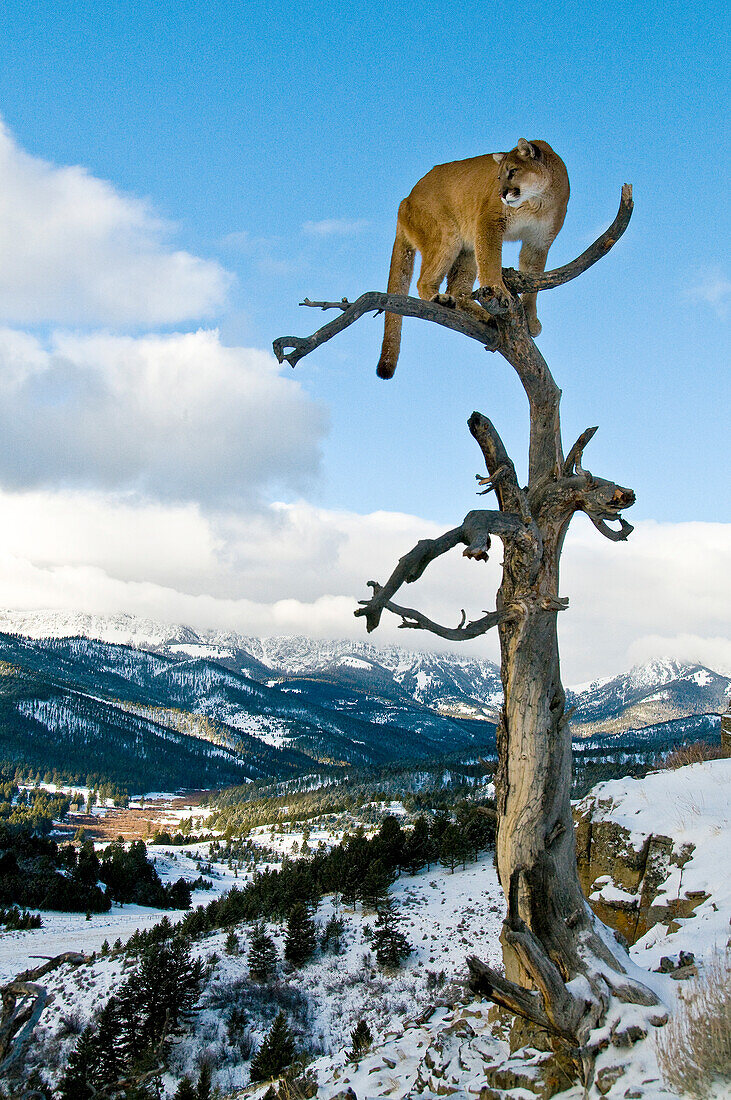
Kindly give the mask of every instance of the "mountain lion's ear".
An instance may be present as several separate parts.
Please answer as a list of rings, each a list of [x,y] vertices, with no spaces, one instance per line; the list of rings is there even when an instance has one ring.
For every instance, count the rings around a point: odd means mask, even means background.
[[[521,138],[518,143],[517,148],[519,155],[527,158],[540,159],[540,151],[537,146]]]
[[[497,152],[492,154],[494,160],[500,165],[507,154],[506,152]]]

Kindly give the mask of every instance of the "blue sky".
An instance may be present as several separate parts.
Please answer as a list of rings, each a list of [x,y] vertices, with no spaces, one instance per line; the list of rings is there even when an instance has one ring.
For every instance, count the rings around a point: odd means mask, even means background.
[[[540,346],[564,392],[562,411],[566,448],[589,423],[601,426],[585,457],[590,469],[635,488],[638,502],[629,518],[671,539],[674,525],[700,524],[697,537],[711,544],[728,519],[728,336],[731,283],[727,254],[728,16],[724,5],[531,3],[366,4],[67,2],[6,3],[0,54],[0,113],[8,130],[17,204],[28,191],[23,156],[56,168],[81,165],[88,180],[107,181],[108,193],[67,200],[90,215],[80,230],[65,205],[57,233],[73,253],[63,287],[38,274],[44,262],[63,279],[68,251],[49,264],[40,246],[22,263],[23,294],[5,280],[5,322],[16,345],[21,332],[45,356],[42,385],[47,442],[29,452],[39,393],[25,388],[14,407],[14,423],[30,427],[0,458],[0,486],[15,494],[90,493],[102,507],[179,508],[217,516],[210,544],[237,562],[237,578],[173,569],[163,545],[149,576],[101,556],[84,564],[121,585],[156,583],[199,599],[255,598],[258,578],[270,601],[276,598],[276,571],[264,581],[253,550],[232,552],[230,530],[279,502],[320,515],[400,513],[449,527],[475,505],[473,476],[481,463],[464,423],[474,408],[492,417],[522,468],[528,427],[525,400],[507,364],[457,336],[407,321],[398,373],[391,384],[375,379],[382,323],[369,317],[298,366],[271,377],[272,391],[249,403],[257,359],[237,360],[238,348],[268,349],[275,335],[312,332],[324,315],[297,307],[302,297],[335,298],[385,286],[398,202],[434,163],[512,147],[521,136],[548,140],[568,165],[572,191],[566,223],[548,258],[554,267],[578,254],[614,218],[622,182],[634,184],[636,210],[628,232],[610,255],[578,281],[539,296]],[[160,351],[215,357],[207,375],[229,390],[228,408],[216,422],[219,450],[210,451],[210,425],[173,445],[175,399],[149,403],[134,433],[100,414],[95,394],[134,375],[144,392]],[[49,571],[82,567],[71,551],[30,555],[45,584],[18,588],[27,601],[71,601],[87,588],[46,585]],[[307,570],[292,559],[279,574],[280,591],[303,602],[345,598],[345,585],[299,594],[293,575]],[[71,458],[74,414],[107,425]],[[220,347],[170,344],[173,334],[193,334],[199,326],[219,330]],[[686,550],[683,568],[723,578],[724,549],[702,562]],[[41,192],[26,224],[50,235]],[[126,282],[117,303],[101,295],[106,276]],[[171,446],[175,461],[160,465],[152,436]],[[144,610],[139,591],[121,587],[117,596]],[[195,413],[214,399],[187,388]],[[646,636],[670,637],[670,626],[646,623]],[[110,217],[113,225],[104,248],[94,236]],[[697,633],[717,638],[720,624],[708,622]],[[339,519],[333,545],[350,545]]]

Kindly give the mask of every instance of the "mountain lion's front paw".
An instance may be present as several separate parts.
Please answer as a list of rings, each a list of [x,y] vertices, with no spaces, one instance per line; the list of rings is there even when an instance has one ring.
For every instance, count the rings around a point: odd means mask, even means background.
[[[452,309],[456,308],[457,302],[455,298],[450,294],[437,293],[431,300],[433,302]]]
[[[541,323],[536,316],[527,318],[528,328],[531,336],[534,337],[538,336],[542,332],[542,327]]]
[[[483,286],[476,291],[475,296],[482,306],[490,313],[494,315],[498,315],[507,313],[510,307],[512,300],[511,295],[503,283]]]

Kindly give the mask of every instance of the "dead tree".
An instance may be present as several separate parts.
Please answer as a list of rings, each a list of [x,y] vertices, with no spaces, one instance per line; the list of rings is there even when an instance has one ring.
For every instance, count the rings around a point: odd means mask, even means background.
[[[616,1051],[617,1066],[621,1061],[620,1049],[667,1019],[659,1003],[611,932],[597,921],[584,899],[578,879],[570,799],[571,740],[559,665],[556,616],[567,606],[558,589],[560,551],[573,514],[584,511],[604,538],[624,541],[633,529],[620,515],[635,499],[633,491],[589,472],[583,465],[583,452],[597,428],[587,428],[564,456],[559,417],[560,391],[528,331],[519,294],[557,287],[581,274],[608,252],[627,227],[632,213],[631,186],[624,185],[616,221],[581,256],[561,268],[538,275],[504,269],[503,278],[512,302],[502,308],[486,287],[472,295],[486,310],[484,322],[463,312],[409,297],[370,292],[352,302],[303,302],[308,306],[341,309],[341,314],[308,338],[284,337],[273,342],[276,357],[293,365],[369,311],[383,310],[433,321],[481,342],[488,351],[498,351],[515,370],[525,390],[530,409],[529,485],[520,487],[512,461],[494,424],[475,411],[467,424],[484,457],[488,476],[478,477],[484,493],[495,492],[498,509],[470,511],[461,524],[437,538],[423,540],[401,558],[386,583],[368,582],[372,594],[354,614],[364,617],[369,633],[377,627],[384,610],[400,616],[402,628],[426,630],[453,641],[473,638],[495,627],[499,632],[504,702],[498,726],[497,830],[496,855],[499,876],[508,904],[501,937],[505,974],[500,974],[473,956],[469,960],[473,989],[550,1034],[555,1043],[569,1049],[586,1088],[592,1087],[598,1051]],[[416,581],[434,559],[460,544],[469,559],[485,561],[494,535],[503,543],[503,573],[494,611],[451,627],[433,622],[420,611],[393,602],[402,584]],[[629,1027],[624,1005],[635,1005]],[[605,1082],[608,1058],[601,1058]],[[637,1025],[638,1011],[647,1025]]]
[[[64,964],[78,964],[86,961],[85,956],[76,952],[67,952],[51,958],[41,965],[18,975],[10,982],[0,987],[0,1079],[6,1079],[7,1075],[18,1063],[49,1000],[47,989],[37,980]]]

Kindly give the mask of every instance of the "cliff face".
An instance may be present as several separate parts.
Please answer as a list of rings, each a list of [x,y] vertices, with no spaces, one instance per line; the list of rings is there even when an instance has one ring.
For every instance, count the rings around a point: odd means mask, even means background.
[[[678,920],[692,916],[695,908],[710,896],[703,891],[682,891],[682,871],[695,852],[695,845],[658,833],[647,834],[627,828],[611,819],[612,800],[591,795],[583,801],[575,814],[578,867],[582,888],[597,916],[605,923],[622,934],[631,946],[657,923],[665,924],[671,932],[679,928]],[[667,891],[670,878],[678,878],[678,894]]]
[[[728,840],[731,827],[731,759],[715,759],[675,769],[653,772],[641,779],[626,778],[599,784],[575,808],[577,852],[581,883],[589,902],[601,920],[623,934],[630,944],[638,944],[633,956],[641,965],[655,969],[663,956],[691,951],[700,959],[716,944],[726,943],[731,912],[731,880],[726,872],[728,864]]]

